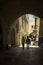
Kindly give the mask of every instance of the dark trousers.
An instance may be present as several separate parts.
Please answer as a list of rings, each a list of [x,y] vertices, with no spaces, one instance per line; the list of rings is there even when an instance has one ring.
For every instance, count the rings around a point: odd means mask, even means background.
[[[23,48],[24,50],[24,43],[22,43]]]
[[[27,49],[29,49],[29,44],[27,44]]]

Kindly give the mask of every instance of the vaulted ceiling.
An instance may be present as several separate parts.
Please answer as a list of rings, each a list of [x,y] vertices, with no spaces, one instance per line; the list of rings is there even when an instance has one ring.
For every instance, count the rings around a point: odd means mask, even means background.
[[[0,0],[0,16],[6,19],[7,20],[10,20],[10,22],[14,20],[20,16],[24,14],[31,13],[29,14],[33,14],[42,18],[43,18],[43,1],[39,0]],[[8,22],[9,21],[7,21],[7,22]]]

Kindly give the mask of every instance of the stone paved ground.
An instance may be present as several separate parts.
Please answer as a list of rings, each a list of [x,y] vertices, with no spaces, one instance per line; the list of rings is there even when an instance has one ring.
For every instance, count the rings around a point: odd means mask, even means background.
[[[8,50],[3,50],[1,51],[0,49],[0,65],[43,65],[43,48],[28,48],[30,49],[24,48],[24,49],[23,51],[22,47],[15,47],[17,48],[12,48]]]

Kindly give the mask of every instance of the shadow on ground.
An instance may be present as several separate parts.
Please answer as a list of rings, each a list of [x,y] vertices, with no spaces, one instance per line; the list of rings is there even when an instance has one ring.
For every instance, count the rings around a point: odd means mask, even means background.
[[[12,48],[8,50],[5,50],[1,51],[0,49],[0,65],[43,65],[43,48],[28,48],[30,49],[24,48],[24,49],[21,47],[15,47],[17,48]]]

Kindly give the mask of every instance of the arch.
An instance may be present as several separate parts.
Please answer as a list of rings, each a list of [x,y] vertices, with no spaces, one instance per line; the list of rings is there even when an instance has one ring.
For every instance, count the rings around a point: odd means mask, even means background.
[[[15,22],[12,24],[11,24],[8,34],[8,47],[10,45],[11,46],[15,46],[16,44],[15,36],[16,38],[15,31]]]
[[[39,1],[39,2],[35,0],[34,2],[34,0],[32,1],[28,0],[30,1],[24,1],[18,0],[20,1],[14,0],[16,1],[11,0],[13,1],[6,1],[8,2],[4,1],[3,0],[4,6],[4,8],[2,5],[2,11],[1,11],[3,18],[7,19],[7,21],[5,22],[10,22],[11,23],[19,17],[23,15],[23,14],[27,14],[30,13],[40,17],[43,18],[43,9],[42,5],[43,3]],[[1,3],[2,3],[2,2],[1,1]],[[37,5],[36,6],[36,4],[37,4]],[[3,11],[3,9],[4,9],[4,10]],[[4,16],[3,17],[3,15],[4,15]],[[8,21],[8,20],[9,20],[10,21]]]
[[[34,0],[31,1],[31,0],[29,0],[27,1],[27,0],[24,1],[23,0],[19,0],[17,1],[17,0],[12,0],[12,1],[9,1],[9,0],[5,1],[6,0],[0,1],[1,4],[1,11],[0,11],[1,19],[2,19],[2,23],[1,24],[3,23],[4,24],[3,22],[5,21],[6,24],[4,25],[4,31],[6,27],[6,30],[7,30],[6,32],[3,32],[6,33],[6,35],[3,34],[5,36],[5,41],[7,38],[6,36],[7,35],[7,32],[12,24],[12,23],[14,23],[14,22],[19,17],[25,14],[28,14],[30,13],[37,16],[39,16],[40,18],[43,18],[43,8],[42,5],[43,5],[43,2],[40,1]],[[4,4],[2,5],[2,3]],[[9,32],[8,35],[9,35]],[[6,42],[3,42],[6,43]],[[3,20],[5,20],[3,21]],[[7,25],[5,26],[5,25]],[[36,5],[37,4],[37,5]]]

